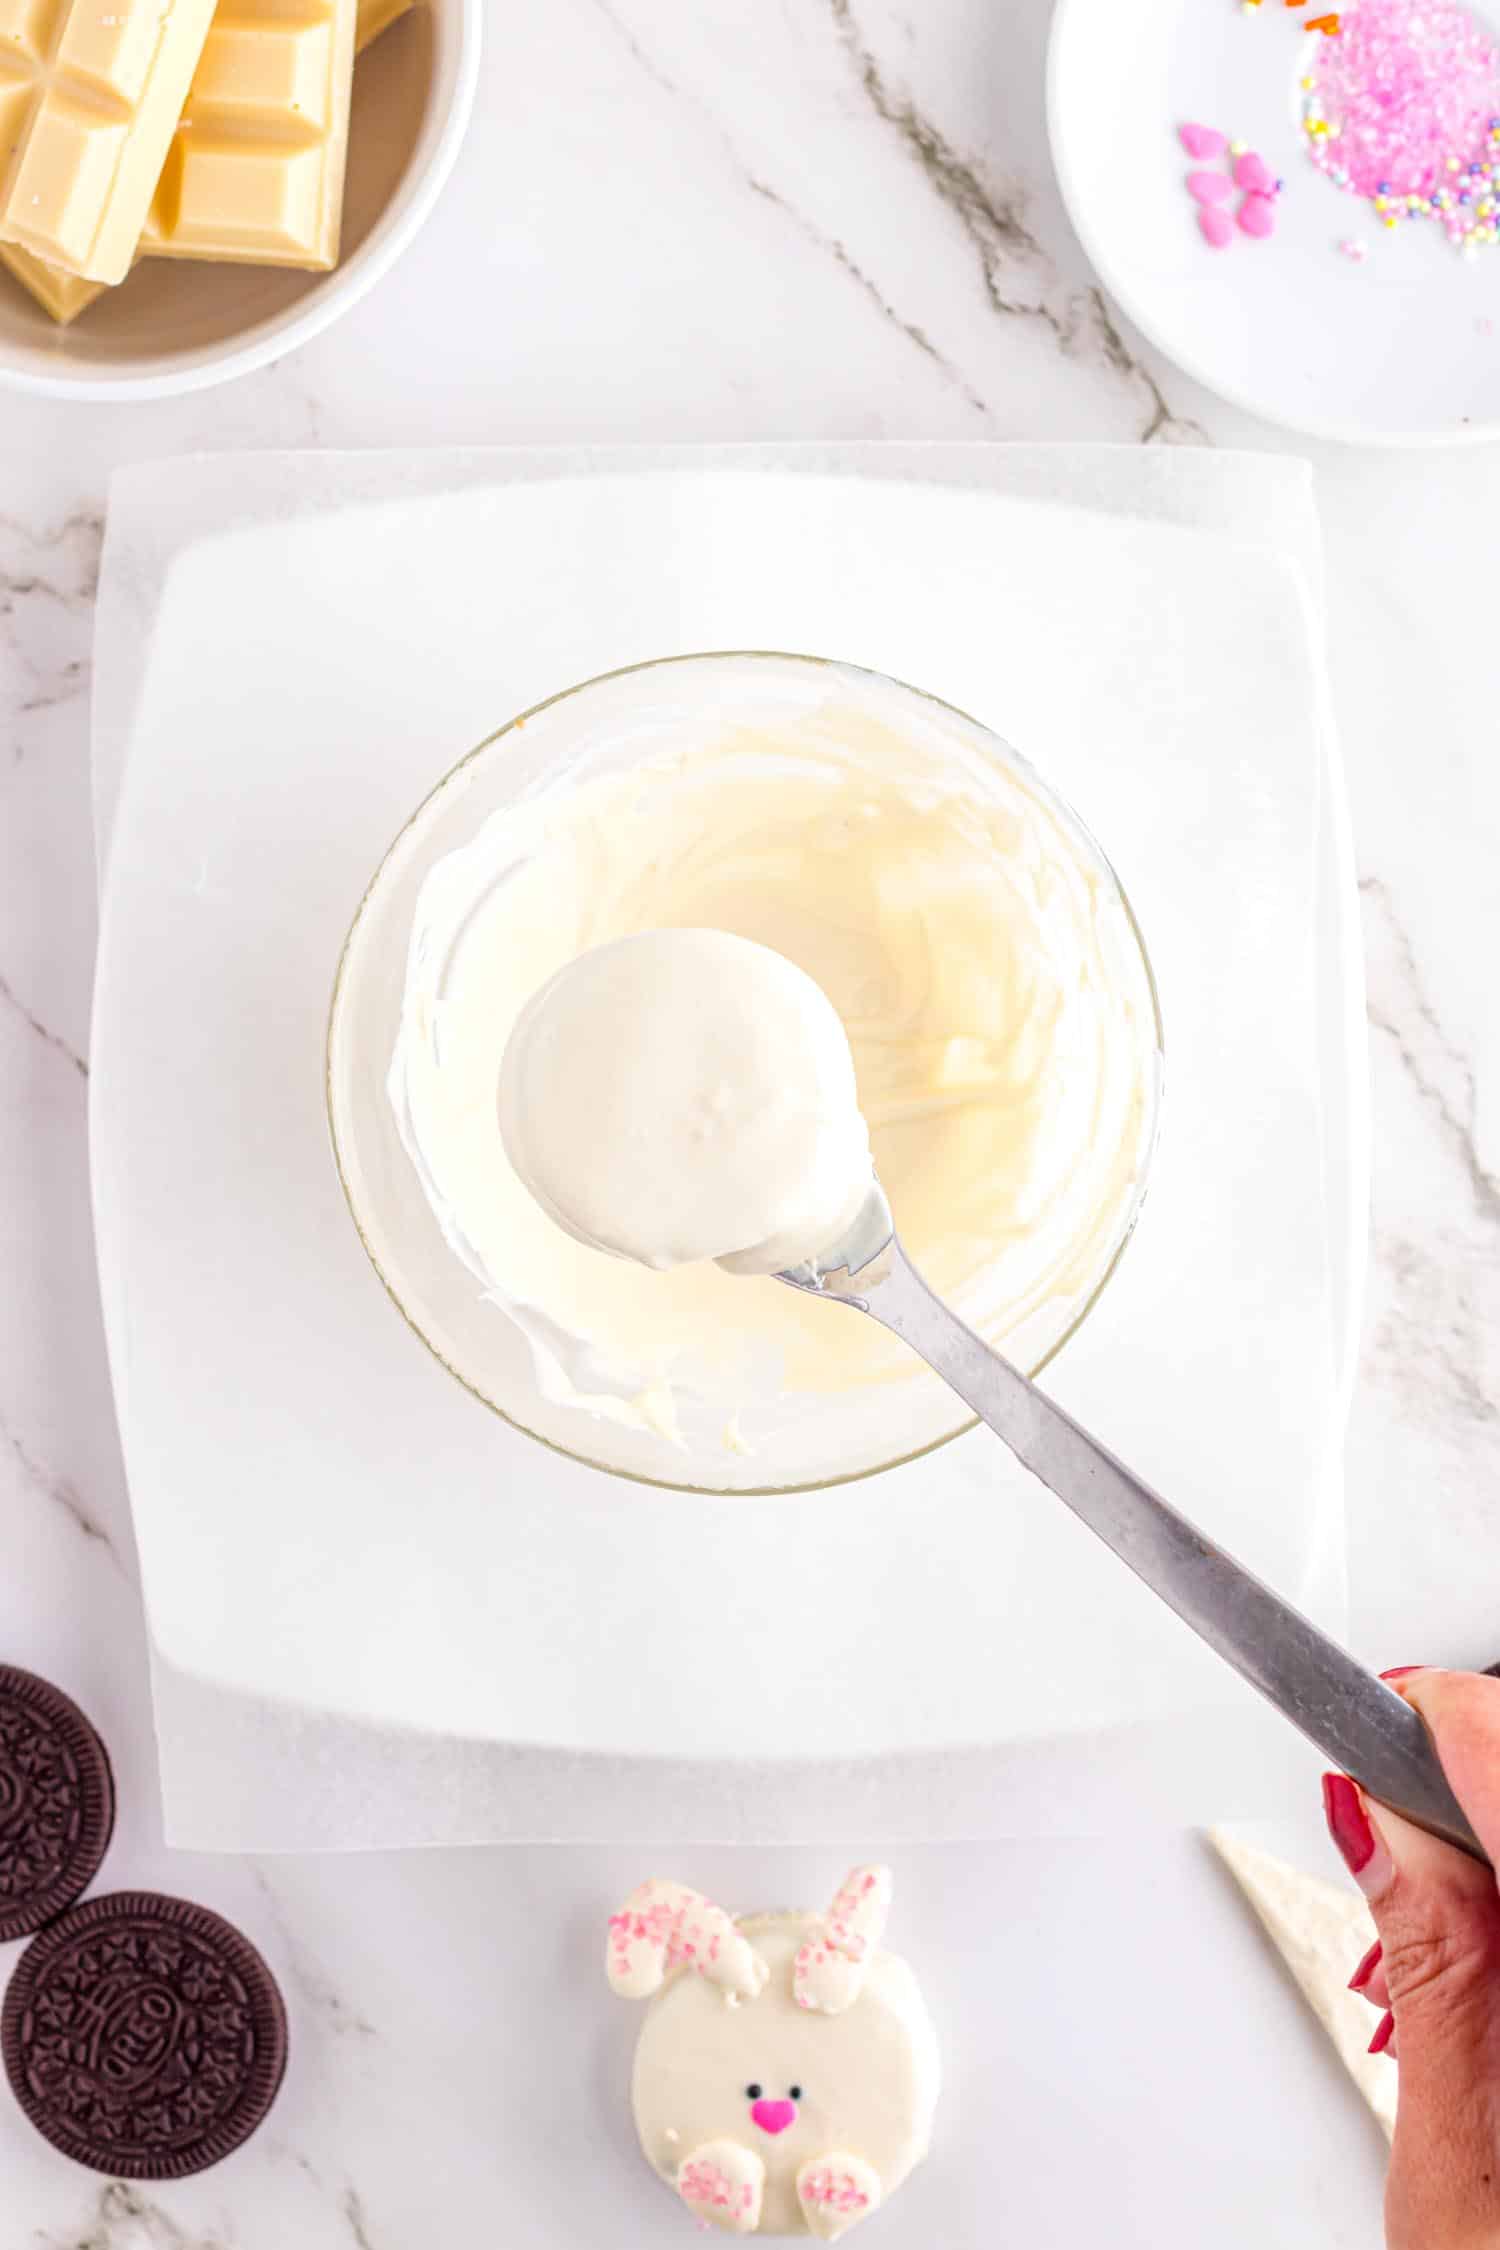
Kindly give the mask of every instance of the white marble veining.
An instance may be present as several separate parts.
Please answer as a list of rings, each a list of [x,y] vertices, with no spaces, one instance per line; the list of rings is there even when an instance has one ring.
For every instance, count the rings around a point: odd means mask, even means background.
[[[53,2156],[0,2100],[0,2242],[56,2250],[414,2250],[469,2234],[506,2243],[503,2151],[484,2093],[503,2043],[503,1991],[467,2005],[494,1954],[485,1910],[492,1854],[229,1865],[167,1856],[155,1831],[144,1645],[91,1263],[85,1132],[94,908],[86,732],[90,607],[111,466],[199,448],[702,437],[1059,436],[1308,449],[1214,402],[1134,340],[1094,285],[1049,179],[1040,96],[1047,7],[1019,0],[511,0],[493,10],[476,124],[448,194],[412,254],[346,322],[293,359],[224,389],[175,402],[85,408],[5,396],[0,426],[0,1653],[61,1679],[101,1719],[116,1757],[123,1811],[108,1878],[199,1892],[253,1929],[286,1979],[300,2026],[288,2088],[271,2127],[220,2172],[159,2192],[91,2179]],[[1500,942],[1500,641],[1492,621],[1500,450],[1441,455],[1314,451],[1328,540],[1330,627],[1368,933],[1376,1136],[1373,1276],[1348,1467],[1384,1532],[1352,1558],[1357,1641],[1379,1662],[1500,1657],[1500,1024],[1492,995]],[[1376,2204],[1367,2179],[1347,2206],[1302,2182],[1284,2241],[1369,2243]],[[1265,2235],[1248,2213],[1215,2219],[1219,2239],[1247,2250]],[[1122,2220],[1120,2242],[1153,2241],[1144,2206]]]

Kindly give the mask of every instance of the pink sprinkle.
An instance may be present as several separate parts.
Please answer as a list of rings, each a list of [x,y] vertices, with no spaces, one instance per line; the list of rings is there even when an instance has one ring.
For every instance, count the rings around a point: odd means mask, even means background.
[[[1234,180],[1236,185],[1248,194],[1268,194],[1274,189],[1274,177],[1259,154],[1253,151],[1248,151],[1237,159],[1234,168]]]
[[[1273,233],[1276,222],[1275,207],[1272,198],[1263,194],[1255,193],[1246,196],[1237,215],[1237,222],[1242,231],[1251,237],[1266,238]]]
[[[1186,182],[1189,193],[1199,204],[1218,203],[1228,198],[1232,191],[1230,179],[1224,173],[1208,170],[1195,170],[1188,174]]]
[[[1179,138],[1182,145],[1190,156],[1200,160],[1212,158],[1222,153],[1227,144],[1225,135],[1217,130],[1196,123],[1187,123],[1179,126]]]
[[[1352,262],[1363,263],[1367,256],[1367,245],[1356,238],[1343,238],[1338,245],[1341,254]]]
[[[1205,205],[1200,207],[1197,214],[1200,231],[1210,246],[1215,249],[1227,247],[1233,239],[1234,227],[1229,215],[1221,206]]]
[[[1495,240],[1497,159],[1500,155],[1500,50],[1459,0],[1363,0],[1347,14],[1339,39],[1319,41],[1304,108],[1304,129],[1312,162],[1341,188],[1372,201],[1387,227],[1416,218],[1434,220],[1454,244],[1477,246]]]
[[[870,2198],[849,2175],[836,2173],[830,2164],[820,2167],[806,2178],[799,2192],[804,2204],[845,2213],[863,2212],[868,2209]]]

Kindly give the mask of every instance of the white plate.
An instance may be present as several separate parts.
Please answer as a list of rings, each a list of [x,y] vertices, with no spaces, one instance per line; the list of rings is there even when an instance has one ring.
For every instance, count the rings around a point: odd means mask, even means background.
[[[819,1774],[818,1814],[840,1798],[818,1760],[873,1759],[902,1786],[889,1814],[906,1831],[953,1832],[953,1766],[933,1752],[1076,1736],[1069,1813],[1095,1790],[1096,1731],[1217,1704],[1226,1676],[991,1445],[972,1439],[868,1484],[803,1500],[714,1503],[620,1486],[507,1429],[453,1385],[393,1315],[350,1229],[325,1141],[320,1066],[332,964],[369,870],[416,796],[462,746],[557,683],[655,649],[801,640],[913,676],[1010,728],[1111,835],[1165,976],[1173,1147],[1115,1288],[1057,1366],[1058,1392],[1263,1571],[1325,1613],[1342,1528],[1336,1457],[1359,1271],[1350,1219],[1363,1169],[1347,866],[1309,618],[1288,555],[1317,564],[1301,472],[1278,462],[969,446],[715,455],[411,457],[158,466],[117,489],[100,623],[100,803],[110,833],[94,1046],[93,1159],[105,1310],[156,1655],[175,1692],[159,1710],[174,1833],[386,1841],[606,1829],[572,1759],[645,1750],[717,1777],[721,1795],[670,1793],[703,1833],[787,1834],[763,1775],[746,1798],[737,1762]],[[346,1790],[348,1754],[307,1774],[311,1715],[372,1735],[386,1789]],[[482,1745],[528,1746],[566,1786],[547,1800]],[[1230,632],[1201,588],[1226,566],[1242,585]],[[1005,497],[1006,490],[1089,493],[1089,514]],[[1237,537],[1139,520],[1140,508],[1236,526]],[[1216,930],[1245,936],[1204,984],[1203,946]],[[732,1633],[703,1585],[740,1585]],[[433,1737],[463,1738],[461,1792]],[[869,1816],[871,1768],[840,1776]]]
[[[1183,370],[1236,405],[1315,436],[1367,443],[1450,443],[1500,434],[1500,246],[1466,259],[1424,221],[1386,232],[1367,203],[1332,186],[1309,162],[1300,125],[1299,76],[1316,35],[1301,34],[1279,0],[1246,12],[1233,0],[1057,0],[1049,64],[1048,111],[1054,164],[1072,221],[1103,282],[1133,322]],[[1186,120],[1214,126],[1257,149],[1285,183],[1274,238],[1210,250],[1199,234],[1177,127]],[[1345,239],[1368,246],[1363,264],[1340,253]]]

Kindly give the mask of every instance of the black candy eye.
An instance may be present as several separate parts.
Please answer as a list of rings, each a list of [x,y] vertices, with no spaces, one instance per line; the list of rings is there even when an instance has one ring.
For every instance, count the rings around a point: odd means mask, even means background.
[[[799,2102],[803,2097],[803,2090],[801,2086],[795,2084],[789,2088],[789,2098],[794,2102]]]
[[[747,2098],[754,2102],[762,2098],[763,2088],[758,2082],[753,2082],[745,2088]]]

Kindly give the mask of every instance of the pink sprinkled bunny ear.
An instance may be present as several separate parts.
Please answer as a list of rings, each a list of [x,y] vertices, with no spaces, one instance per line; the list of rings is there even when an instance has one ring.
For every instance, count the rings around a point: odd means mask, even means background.
[[[624,1998],[643,1999],[658,1991],[671,1969],[688,1966],[722,1989],[731,2003],[756,1997],[768,1981],[768,1966],[735,1926],[728,1914],[697,1892],[667,1879],[651,1878],[638,1887],[609,1922],[605,1965],[612,1990]]]
[[[793,1990],[797,2005],[810,2011],[831,2015],[841,2013],[855,2002],[863,1985],[868,1963],[883,1934],[893,1893],[893,1879],[887,1866],[856,1867],[845,1879],[815,1937],[808,1940],[797,1952],[793,1972]]]

